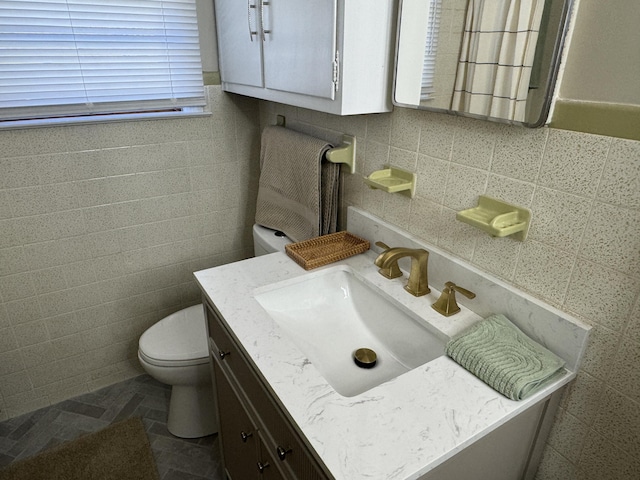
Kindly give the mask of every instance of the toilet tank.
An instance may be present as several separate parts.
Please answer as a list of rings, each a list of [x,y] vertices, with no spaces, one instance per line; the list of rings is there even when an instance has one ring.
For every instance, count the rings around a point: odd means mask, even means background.
[[[279,251],[284,252],[286,244],[292,243],[292,241],[281,232],[276,231],[256,224],[254,224],[253,229],[254,251],[255,256],[258,256]]]

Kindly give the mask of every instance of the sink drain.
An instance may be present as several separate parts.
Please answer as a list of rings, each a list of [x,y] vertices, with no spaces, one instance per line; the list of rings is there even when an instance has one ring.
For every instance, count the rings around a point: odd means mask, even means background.
[[[353,354],[354,361],[357,366],[363,368],[372,368],[376,365],[377,359],[376,352],[368,348],[358,348]]]

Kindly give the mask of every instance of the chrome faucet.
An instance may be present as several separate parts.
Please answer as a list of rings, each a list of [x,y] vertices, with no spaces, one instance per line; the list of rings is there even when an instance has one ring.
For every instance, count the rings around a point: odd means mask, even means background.
[[[429,252],[423,249],[413,249],[402,247],[391,248],[381,242],[376,242],[377,245],[385,249],[376,259],[374,263],[380,268],[379,273],[388,278],[395,278],[403,275],[398,266],[398,260],[407,256],[411,257],[411,268],[408,282],[404,289],[416,297],[429,293],[427,265]]]

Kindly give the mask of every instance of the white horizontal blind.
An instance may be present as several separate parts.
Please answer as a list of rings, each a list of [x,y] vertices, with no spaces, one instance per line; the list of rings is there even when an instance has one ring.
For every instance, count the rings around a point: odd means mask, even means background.
[[[441,15],[441,0],[429,0],[429,9],[427,21],[428,26],[425,41],[425,47],[423,61],[423,65],[421,81],[421,89],[420,100],[428,100],[434,92],[434,81],[436,65],[436,57],[438,42],[439,31]]]
[[[0,120],[9,120],[76,115],[139,112],[204,105],[204,99],[195,0],[115,0],[106,2],[87,0],[0,0]]]

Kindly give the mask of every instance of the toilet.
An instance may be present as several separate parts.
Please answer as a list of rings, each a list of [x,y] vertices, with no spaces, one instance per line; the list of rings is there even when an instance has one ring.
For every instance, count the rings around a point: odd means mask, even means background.
[[[285,250],[285,245],[292,243],[292,242],[284,233],[255,224],[253,226],[253,234],[254,250],[255,256],[259,256],[279,251],[284,252]]]
[[[173,435],[183,438],[197,438],[213,434],[218,431],[215,402],[209,359],[207,335],[203,305],[199,304],[176,312],[160,320],[145,331],[139,339],[138,359],[143,369],[152,377],[161,382],[172,386],[167,423],[167,428]],[[258,225],[253,225],[254,253],[258,256],[284,250],[284,246],[291,241],[281,233]]]
[[[215,402],[213,394],[211,373],[209,364],[208,347],[203,305],[199,304],[176,312],[164,318],[146,330],[139,339],[138,358],[142,367],[147,373],[158,381],[172,386],[167,423],[167,428],[173,435],[183,438],[197,438],[213,434],[218,430],[215,414]]]

